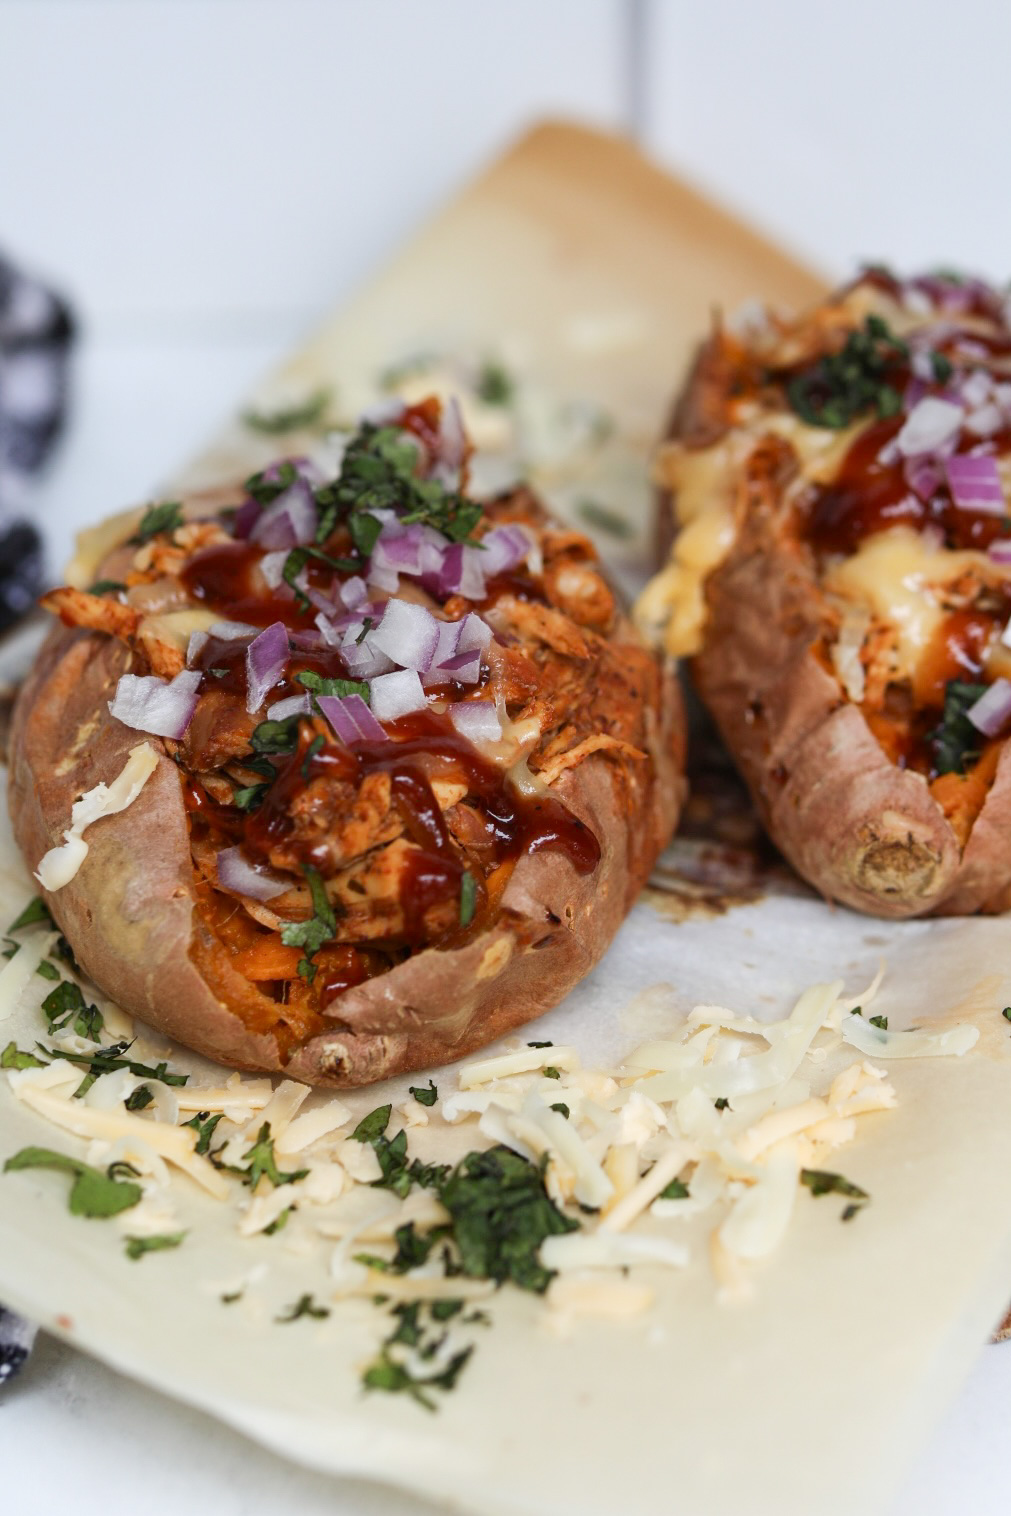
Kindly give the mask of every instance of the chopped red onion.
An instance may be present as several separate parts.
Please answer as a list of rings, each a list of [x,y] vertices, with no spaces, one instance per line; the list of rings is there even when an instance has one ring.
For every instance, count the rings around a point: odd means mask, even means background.
[[[486,577],[491,578],[500,573],[508,571],[527,558],[533,545],[531,537],[520,524],[512,523],[490,529],[481,540],[484,557],[482,564]]]
[[[237,641],[257,636],[262,629],[251,624],[232,621],[223,620],[213,623],[209,629],[210,635],[224,642]]]
[[[290,549],[283,548],[278,550],[266,553],[259,563],[260,572],[269,588],[277,590],[284,583],[283,576],[283,570],[289,554]]]
[[[959,399],[970,411],[984,404],[989,398],[992,386],[992,382],[988,373],[981,369],[976,369],[964,378],[958,386]]]
[[[325,615],[321,613],[315,617],[315,623],[319,630],[323,640],[328,646],[335,647],[341,644],[341,635],[331,620]]]
[[[193,631],[190,636],[187,648],[186,662],[189,667],[193,666],[210,639],[209,633],[202,631]]]
[[[300,650],[312,652],[322,650],[330,645],[321,631],[306,628],[299,630],[288,630],[289,641],[292,646]]]
[[[109,706],[110,713],[127,727],[159,736],[180,739],[185,735],[196,708],[202,675],[199,670],[183,670],[170,683],[155,676],[122,675],[118,681],[114,697]]]
[[[404,527],[391,525],[383,528],[375,544],[372,555],[372,564],[380,569],[417,576],[421,571],[420,555],[422,543],[422,529],[419,523],[412,523]]]
[[[475,612],[469,612],[459,624],[460,629],[456,650],[461,651],[477,648],[483,650],[489,645],[493,637],[492,628]]]
[[[268,706],[266,714],[269,720],[284,720],[296,715],[311,715],[311,702],[309,692],[302,695],[295,695],[284,698]]]
[[[268,901],[292,888],[292,882],[255,866],[243,853],[241,846],[237,845],[218,852],[216,862],[218,882],[225,890],[263,902]]]
[[[411,713],[426,708],[427,703],[418,673],[412,669],[403,669],[380,676],[371,682],[370,696],[373,713],[380,722],[392,721]]]
[[[999,406],[994,402],[990,401],[974,410],[966,417],[965,428],[974,435],[983,438],[993,437],[1002,427],[1004,423],[1004,416]]]
[[[461,651],[444,661],[440,668],[440,672],[461,683],[477,683],[480,674],[481,652],[479,648]]]
[[[964,415],[961,407],[947,400],[928,395],[916,402],[895,439],[899,450],[904,457],[914,457],[939,451],[954,442],[961,428]]]
[[[996,461],[992,456],[978,456],[963,454],[957,454],[945,460],[945,469],[954,503],[959,508],[991,515],[1001,516],[1005,514],[1005,503]]]
[[[326,615],[334,615],[338,607],[334,599],[328,597],[320,591],[312,587],[306,578],[304,585],[301,581],[303,576],[301,573],[296,579],[296,583],[306,597],[316,609]],[[336,593],[336,584],[333,587]]]
[[[445,551],[442,573],[439,578],[438,591],[441,596],[459,594],[471,600],[480,601],[485,598],[486,588],[482,560],[484,555],[481,549],[454,544]]]
[[[360,606],[368,597],[368,590],[365,580],[359,576],[353,576],[341,583],[338,592],[342,602],[346,609],[353,610]]]
[[[1011,720],[1011,681],[1005,678],[998,678],[986,691],[966,712],[967,718],[980,732],[989,737],[996,737],[1006,728]]]
[[[903,473],[906,482],[920,500],[926,502],[931,500],[943,482],[944,476],[939,464],[929,456],[904,460]]]
[[[280,622],[275,622],[259,634],[249,645],[246,656],[247,712],[254,713],[259,710],[267,693],[281,678],[289,658],[289,641],[287,628]]]
[[[368,570],[368,584],[388,594],[396,594],[399,589],[399,573],[376,561],[375,556],[370,559]]]
[[[318,524],[318,511],[311,488],[307,481],[299,477],[265,509],[250,532],[250,540],[270,549],[288,549],[313,542]]]
[[[381,623],[368,635],[372,646],[404,668],[422,671],[429,669],[438,641],[439,624],[429,611],[421,606],[404,600],[389,599]]]
[[[450,489],[458,489],[461,483],[461,472],[466,461],[468,444],[461,411],[456,397],[452,396],[442,407],[440,419],[439,444],[431,474]]]
[[[395,663],[373,644],[371,631],[364,635],[364,620],[352,624],[343,635],[341,646],[342,658],[351,677],[359,679],[370,679],[390,671],[395,667]]]
[[[232,526],[232,535],[239,540],[244,540],[248,538],[260,515],[262,510],[260,503],[250,496],[243,503],[236,512]]]
[[[1005,626],[1001,634],[1000,641],[1003,646],[1007,647],[1011,647],[1011,620]]]
[[[449,709],[450,718],[457,731],[469,740],[477,744],[496,743],[502,740],[502,730],[499,716],[495,704],[490,701],[480,700],[454,703]]]
[[[1011,565],[1011,537],[1006,537],[993,540],[988,547],[988,555],[992,561],[1001,565]]]
[[[318,707],[338,737],[349,747],[361,742],[378,742],[387,740],[387,735],[366,702],[360,694],[355,693],[342,697],[321,695],[317,697]]]

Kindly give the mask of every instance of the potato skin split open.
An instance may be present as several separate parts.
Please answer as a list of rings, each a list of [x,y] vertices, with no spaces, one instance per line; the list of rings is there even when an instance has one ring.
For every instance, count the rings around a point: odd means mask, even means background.
[[[682,709],[673,667],[651,658],[629,620],[619,613],[609,640],[627,651],[630,674],[614,724],[637,743],[646,757],[634,759],[617,750],[593,752],[559,774],[549,789],[600,841],[600,862],[590,873],[579,873],[564,851],[543,850],[519,857],[490,928],[455,949],[425,948],[390,969],[340,993],[324,1007],[324,1028],[292,1046],[239,1014],[248,985],[234,970],[195,906],[196,881],[182,791],[183,775],[164,740],[147,737],[159,755],[157,769],[128,810],[92,824],[86,835],[89,852],[74,880],[44,898],[84,970],[107,996],[154,1027],[225,1066],[287,1075],[317,1085],[350,1088],[457,1058],[548,1010],[585,976],[605,951],[673,830],[684,794]],[[107,709],[121,675],[138,664],[129,646],[95,629],[59,626],[53,630],[17,700],[11,732],[9,803],[17,840],[31,870],[63,836],[74,800],[101,780],[112,781],[141,735],[113,718]]]

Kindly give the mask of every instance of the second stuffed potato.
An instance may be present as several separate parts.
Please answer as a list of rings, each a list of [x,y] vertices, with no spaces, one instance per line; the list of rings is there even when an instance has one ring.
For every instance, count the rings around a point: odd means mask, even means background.
[[[669,561],[641,598],[640,622],[674,654],[689,657],[697,686],[749,786],[769,832],[802,876],[827,897],[887,917],[1003,910],[1011,904],[1011,334],[1002,296],[978,282],[933,275],[905,281],[873,268],[805,318],[791,322],[769,314],[738,331],[719,329],[702,348],[659,463]]]

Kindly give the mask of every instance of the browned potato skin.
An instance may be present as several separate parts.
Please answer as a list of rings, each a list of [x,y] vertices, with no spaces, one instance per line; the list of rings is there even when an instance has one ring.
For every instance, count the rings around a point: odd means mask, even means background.
[[[753,498],[729,555],[706,581],[707,620],[703,648],[690,664],[695,682],[747,784],[768,832],[798,872],[825,897],[885,918],[1000,912],[1011,907],[1011,743],[1005,743],[993,782],[964,850],[922,775],[898,769],[883,752],[861,712],[812,652],[823,629],[823,604],[812,554],[781,533],[775,492],[770,499]],[[704,343],[675,412],[671,434],[689,445],[706,446],[727,428],[719,337]],[[666,497],[659,511],[673,536],[673,502]]]
[[[178,770],[159,739],[132,731],[111,717],[106,706],[132,657],[126,647],[100,634],[57,627],[51,634],[17,701],[11,732],[9,801],[16,837],[31,869],[62,836],[74,799],[99,781],[115,778],[133,746],[147,739],[160,754],[158,767],[131,808],[88,828],[89,853],[74,880],[45,899],[87,974],[117,1003],[201,1054],[236,1068],[280,1073],[320,1086],[353,1087],[458,1058],[553,1007],[593,967],[608,946],[674,828],[684,793],[682,709],[673,673],[657,671],[655,689],[627,692],[642,710],[649,763],[594,754],[561,775],[553,790],[599,837],[602,859],[591,875],[580,875],[561,852],[543,851],[519,860],[504,894],[502,914],[492,929],[455,951],[427,950],[330,1002],[331,1029],[297,1047],[285,1063],[273,1035],[253,1033],[210,989],[194,961],[194,951],[215,952],[219,977],[224,953],[205,932],[193,906],[194,877]],[[623,617],[613,639],[639,644],[638,634]],[[244,982],[235,975],[237,1001]]]

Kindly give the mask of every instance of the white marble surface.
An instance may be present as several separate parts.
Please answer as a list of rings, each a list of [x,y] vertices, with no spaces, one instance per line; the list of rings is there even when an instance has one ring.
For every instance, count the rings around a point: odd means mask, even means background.
[[[1005,178],[1009,98],[1002,72],[1011,39],[1011,11],[1003,3],[857,0],[842,14],[795,0],[711,0],[704,8],[674,0],[510,0],[506,5],[457,0],[22,0],[0,0],[0,245],[62,280],[84,315],[74,426],[37,503],[51,530],[54,563],[65,555],[73,527],[143,495],[224,417],[239,394],[480,160],[537,113],[565,111],[613,125],[637,116],[652,148],[836,273],[865,253],[908,263],[960,260],[1005,276],[1011,202],[996,191]],[[303,1516],[417,1516],[408,1497],[302,1472],[222,1427],[43,1337],[27,1370],[0,1398],[1,1507],[28,1516],[70,1507],[83,1516],[141,1508],[151,1516],[196,1507],[229,1516],[296,1510]],[[897,1496],[893,1516],[1004,1516],[1011,1465],[1003,1423],[1011,1392],[1011,1347],[987,1349]],[[628,46],[638,15],[646,48],[638,95]]]

